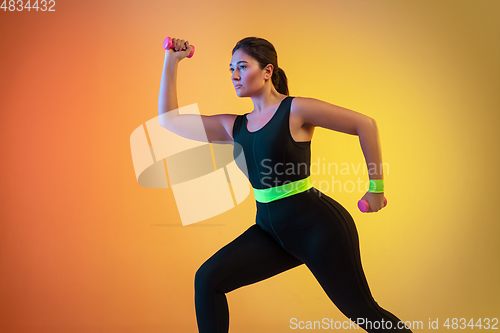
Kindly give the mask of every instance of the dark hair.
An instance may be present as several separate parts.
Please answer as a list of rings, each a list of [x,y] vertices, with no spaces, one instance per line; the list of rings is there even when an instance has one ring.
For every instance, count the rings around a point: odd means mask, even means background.
[[[287,78],[283,69],[278,67],[277,53],[273,45],[268,41],[262,38],[254,37],[247,37],[237,42],[236,46],[231,50],[233,55],[237,50],[241,48],[243,52],[257,60],[261,69],[264,69],[268,64],[272,64],[274,68],[271,80],[277,91],[282,94],[289,95]]]

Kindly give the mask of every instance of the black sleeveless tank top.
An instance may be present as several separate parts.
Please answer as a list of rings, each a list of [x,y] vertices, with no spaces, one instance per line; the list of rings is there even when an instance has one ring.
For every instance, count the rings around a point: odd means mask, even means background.
[[[306,178],[310,175],[310,165],[311,153],[310,149],[311,141],[303,142],[297,142],[291,137],[289,122],[291,104],[294,97],[287,96],[281,102],[271,119],[259,130],[252,132],[248,131],[246,114],[237,116],[233,126],[233,137],[234,141],[233,156],[238,166],[247,176],[253,188],[262,189],[278,186]],[[243,152],[244,159],[238,157]]]

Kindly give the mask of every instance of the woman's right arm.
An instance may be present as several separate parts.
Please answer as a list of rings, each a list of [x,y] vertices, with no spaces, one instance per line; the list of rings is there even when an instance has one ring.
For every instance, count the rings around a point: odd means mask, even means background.
[[[173,39],[174,43],[179,51],[175,51],[171,49],[165,51],[165,56],[160,86],[158,105],[159,121],[161,126],[176,134],[189,139],[207,142],[233,142],[232,129],[234,121],[237,115],[233,114],[221,114],[209,116],[190,114],[179,114],[178,107],[176,82],[178,65],[179,61],[187,56],[191,50],[188,42],[184,43],[185,40]]]

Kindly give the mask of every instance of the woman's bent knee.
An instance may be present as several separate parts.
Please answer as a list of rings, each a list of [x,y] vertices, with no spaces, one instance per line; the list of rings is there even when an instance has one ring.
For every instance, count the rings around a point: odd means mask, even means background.
[[[208,290],[215,291],[218,289],[217,286],[218,279],[217,278],[217,269],[212,266],[210,260],[208,260],[199,267],[195,275],[194,283],[195,285],[195,291],[199,292]]]

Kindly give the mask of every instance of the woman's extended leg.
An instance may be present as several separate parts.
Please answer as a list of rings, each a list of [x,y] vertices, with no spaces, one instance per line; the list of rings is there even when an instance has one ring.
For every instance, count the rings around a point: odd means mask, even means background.
[[[304,262],[311,271],[329,297],[343,314],[369,332],[412,332],[404,327],[398,327],[399,319],[395,316],[378,305],[372,296],[362,268],[359,249],[358,236],[355,224],[350,214],[338,202],[323,194],[319,201],[303,214],[294,218],[277,233],[283,242],[285,249]]]
[[[195,303],[198,328],[200,333],[227,333],[229,328],[229,312],[225,294],[237,288],[257,282],[302,264],[302,262],[286,251],[267,233],[255,224],[231,242],[222,248],[206,261],[198,270],[195,277]]]

